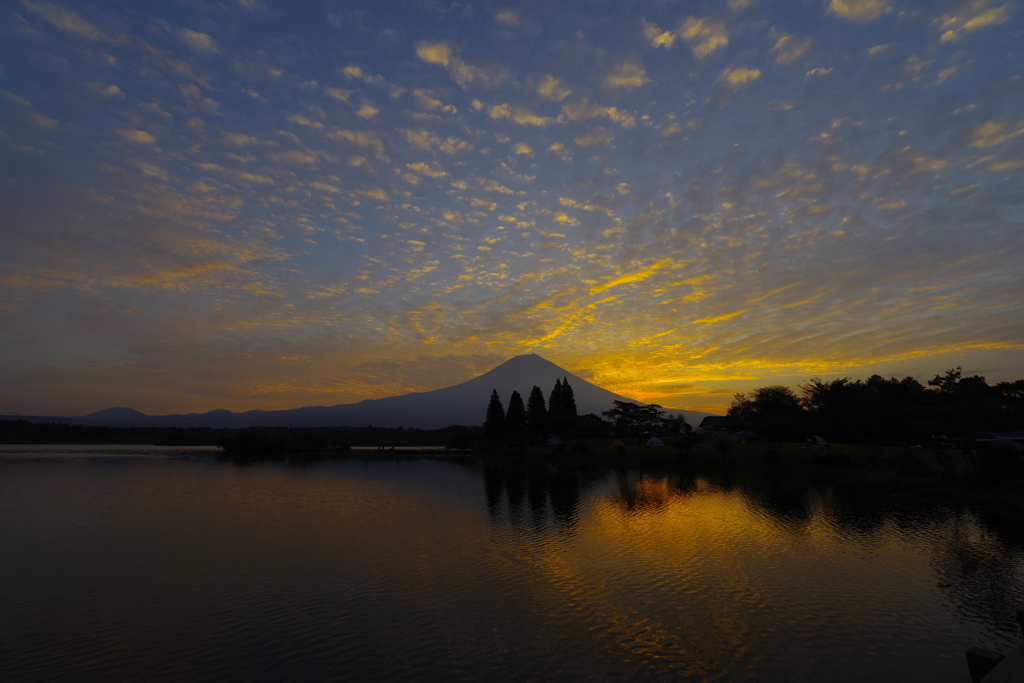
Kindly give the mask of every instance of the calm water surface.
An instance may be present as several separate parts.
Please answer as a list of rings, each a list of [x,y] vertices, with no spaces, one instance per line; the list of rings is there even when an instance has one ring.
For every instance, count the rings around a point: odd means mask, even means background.
[[[1020,641],[1013,610],[1024,605],[1024,536],[1018,524],[987,520],[965,510],[777,477],[682,473],[674,475],[501,461],[345,460],[298,466],[220,462],[207,450],[142,447],[6,447],[0,448],[0,681],[478,681],[680,680],[691,681],[969,681],[962,651],[973,644],[1006,652]]]

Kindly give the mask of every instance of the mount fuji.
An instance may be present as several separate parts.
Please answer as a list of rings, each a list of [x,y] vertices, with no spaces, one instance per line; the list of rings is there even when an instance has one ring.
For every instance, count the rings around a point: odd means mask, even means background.
[[[272,411],[254,410],[239,413],[223,410],[181,415],[148,416],[128,408],[111,408],[77,418],[27,418],[34,422],[55,421],[106,426],[205,427],[293,426],[304,427],[343,426],[411,427],[425,429],[435,429],[457,424],[482,425],[491,391],[496,390],[506,408],[513,390],[518,390],[525,403],[534,385],[539,386],[547,398],[557,379],[567,378],[573,390],[578,414],[600,413],[611,408],[615,400],[639,403],[590,383],[535,354],[512,357],[492,370],[466,382],[445,388],[353,403]],[[695,426],[708,413],[669,409],[670,414],[682,414]]]

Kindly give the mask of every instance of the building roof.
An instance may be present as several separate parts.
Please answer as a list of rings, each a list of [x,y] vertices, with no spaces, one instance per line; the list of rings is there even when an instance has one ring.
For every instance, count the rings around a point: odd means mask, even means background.
[[[716,416],[710,415],[705,417],[704,417],[699,426],[703,427],[707,426],[712,427],[738,427],[743,426],[743,423],[739,420],[733,417],[725,416]]]

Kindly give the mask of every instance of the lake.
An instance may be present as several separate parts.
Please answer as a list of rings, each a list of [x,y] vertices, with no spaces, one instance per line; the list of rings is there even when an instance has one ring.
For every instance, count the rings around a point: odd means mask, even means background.
[[[1013,610],[1024,605],[1024,532],[1019,525],[951,506],[777,475],[720,472],[649,472],[510,460],[345,459],[301,465],[270,463],[234,464],[203,448],[1,446],[0,456],[0,681],[630,681],[969,681],[963,651],[972,644],[1006,652],[1021,641]]]

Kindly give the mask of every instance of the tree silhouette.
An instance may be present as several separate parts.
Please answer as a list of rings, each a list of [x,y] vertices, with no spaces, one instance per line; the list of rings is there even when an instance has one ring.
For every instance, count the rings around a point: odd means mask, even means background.
[[[527,430],[531,438],[537,439],[544,435],[547,430],[547,410],[545,405],[545,401],[541,388],[535,385],[532,390],[527,403],[526,421],[527,425]]]
[[[526,429],[526,410],[521,396],[518,391],[514,390],[511,395],[504,422],[505,428],[505,436],[509,442],[516,443],[521,440]]]
[[[485,437],[490,441],[494,443],[500,443],[504,437],[505,429],[505,412],[499,397],[495,388],[492,392],[487,410],[484,426]]]
[[[568,434],[574,433],[576,429],[578,417],[577,409],[573,390],[568,382],[567,377],[563,377],[561,397],[561,413],[562,429]]]
[[[949,394],[955,394],[962,379],[962,365],[955,368],[948,369],[944,375],[937,375],[926,383],[930,386],[937,387],[939,391]],[[981,381],[985,380],[982,376]]]
[[[560,431],[562,427],[563,414],[562,409],[562,385],[560,379],[557,379],[549,397],[547,410],[549,427],[556,432]]]
[[[613,408],[601,414],[615,421],[616,429],[622,432],[634,433],[638,439],[642,436],[643,432],[660,423],[665,416],[665,412],[659,404],[640,405],[615,400]]]
[[[1012,431],[1024,425],[1024,380],[1018,380],[1014,382],[1005,381],[997,383],[994,388],[998,401],[998,409],[994,414],[989,416],[991,428],[1000,431]]]
[[[588,413],[577,418],[577,433],[583,436],[591,438],[596,437],[604,437],[611,434],[614,425],[595,413]]]
[[[852,442],[864,437],[870,438],[877,427],[880,418],[871,411],[872,395],[870,387],[859,380],[855,382],[848,378],[841,378],[830,381],[823,381],[818,378],[813,378],[799,388],[803,395],[801,402],[815,434],[824,436],[831,441]]]
[[[805,414],[799,399],[790,388],[782,385],[772,385],[756,389],[750,399],[743,393],[737,393],[726,415],[739,419],[769,442],[769,450],[777,450],[786,439],[798,439],[800,431],[805,425]]]
[[[775,446],[788,439],[816,434],[836,443],[863,443],[870,451],[882,445],[903,446],[926,443],[932,437],[939,443],[958,445],[966,456],[975,450],[979,431],[1010,432],[1024,429],[1024,380],[988,385],[983,375],[965,376],[962,367],[955,367],[935,376],[924,385],[913,377],[889,378],[873,375],[864,380],[841,378],[828,381],[812,378],[798,388],[802,395],[798,400],[789,388],[782,386],[761,387],[750,394],[736,394],[727,415],[739,418]]]

